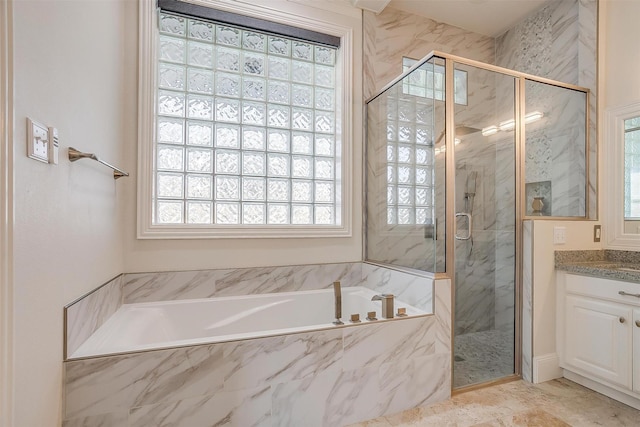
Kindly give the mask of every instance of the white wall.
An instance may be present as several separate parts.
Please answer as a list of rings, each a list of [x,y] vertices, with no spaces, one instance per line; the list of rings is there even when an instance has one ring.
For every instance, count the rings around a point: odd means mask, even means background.
[[[359,261],[362,257],[362,219],[360,214],[362,202],[362,69],[361,61],[362,43],[362,25],[361,12],[339,0],[318,2],[313,0],[257,0],[249,3],[300,16],[301,21],[311,17],[353,28],[353,70],[354,78],[352,86],[344,89],[352,91],[354,107],[352,127],[354,131],[352,137],[344,138],[352,143],[352,164],[346,168],[353,174],[353,188],[352,209],[354,213],[351,228],[353,237],[343,238],[249,239],[160,240],[136,240],[136,189],[128,182],[126,189],[126,229],[124,241],[125,272],[139,272],[282,265]],[[127,144],[125,151],[127,158],[137,158],[137,148],[135,144]],[[230,3],[226,0],[219,0],[220,3]]]
[[[135,77],[135,28],[127,27],[136,12],[136,1],[114,0],[22,1],[14,1],[15,150],[14,349],[14,390],[15,426],[26,427],[56,426],[60,423],[63,331],[63,306],[83,294],[123,271],[121,206],[124,201],[122,191],[126,178],[115,183],[108,168],[87,160],[72,164],[65,157],[68,146],[95,153],[128,169],[135,163],[123,159],[124,144],[135,144],[135,132],[125,132],[125,124],[134,119],[124,115],[135,113],[130,84]],[[26,158],[26,116],[58,128],[60,133],[60,164],[55,167]]]

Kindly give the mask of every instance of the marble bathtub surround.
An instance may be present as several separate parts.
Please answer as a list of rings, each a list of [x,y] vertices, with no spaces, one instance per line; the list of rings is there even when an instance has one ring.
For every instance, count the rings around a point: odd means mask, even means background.
[[[65,360],[70,355],[109,318],[112,314],[116,312],[123,302],[123,279],[121,274],[80,299],[66,306],[64,310],[65,337],[64,356]]]
[[[555,269],[581,274],[618,280],[636,282],[640,282],[640,252],[632,251],[608,250],[563,251],[555,251]]]
[[[281,426],[324,426],[344,425],[446,399],[450,394],[450,281],[438,280],[435,287],[435,315],[389,322],[369,323],[356,327],[251,340],[154,351],[65,362],[64,391],[65,395],[64,426],[187,426],[224,424],[250,426],[274,425]]]

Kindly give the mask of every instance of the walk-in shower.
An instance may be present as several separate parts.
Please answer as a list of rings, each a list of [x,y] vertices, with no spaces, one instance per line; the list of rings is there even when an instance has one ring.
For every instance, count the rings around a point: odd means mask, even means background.
[[[520,271],[522,247],[522,220],[529,218],[584,218],[588,204],[587,157],[588,89],[546,79],[434,51],[367,102],[366,186],[366,236],[365,251],[367,261],[428,272],[437,277],[449,277],[453,282],[453,387],[458,388],[520,374]]]

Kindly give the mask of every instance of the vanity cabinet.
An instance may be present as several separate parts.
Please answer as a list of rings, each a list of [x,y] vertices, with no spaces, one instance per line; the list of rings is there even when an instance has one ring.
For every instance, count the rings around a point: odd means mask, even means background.
[[[577,374],[593,382],[602,384],[635,399],[640,399],[640,296],[640,283],[635,283],[564,273],[558,276],[558,316],[557,347],[559,354],[561,368],[565,369],[565,377],[567,372]]]

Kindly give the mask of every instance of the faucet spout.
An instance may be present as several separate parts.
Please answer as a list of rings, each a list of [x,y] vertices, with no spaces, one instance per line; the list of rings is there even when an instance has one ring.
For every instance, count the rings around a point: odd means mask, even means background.
[[[341,325],[345,324],[341,321],[342,311],[341,285],[339,281],[335,281],[337,282],[333,282],[334,298],[334,303],[335,321],[332,323],[335,325]]]
[[[382,318],[389,319],[394,318],[394,294],[379,294],[372,297],[371,301],[382,301]]]

